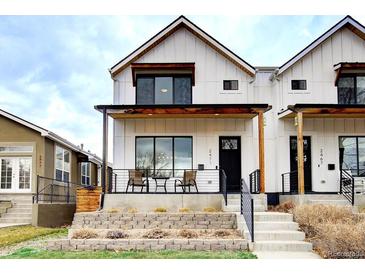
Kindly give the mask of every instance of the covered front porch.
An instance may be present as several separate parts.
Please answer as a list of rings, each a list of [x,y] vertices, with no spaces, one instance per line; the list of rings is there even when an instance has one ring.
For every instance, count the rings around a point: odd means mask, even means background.
[[[307,194],[336,195],[340,194],[353,205],[355,201],[355,194],[361,195],[365,193],[363,168],[365,153],[362,147],[362,139],[365,134],[365,105],[324,104],[297,104],[290,106],[278,115],[283,124],[283,128],[280,145],[287,147],[288,157],[281,166],[280,182],[282,194]]]
[[[189,194],[196,198],[199,193],[199,200],[203,195],[218,194],[227,198],[227,193],[240,191],[241,178],[252,178],[252,192],[259,193],[265,193],[264,132],[264,113],[272,107],[265,104],[247,104],[215,105],[208,104],[204,105],[105,105],[94,107],[103,113],[103,160],[106,164],[108,160],[108,147],[107,139],[108,125],[108,117],[112,117],[114,121],[114,157],[113,170],[109,173],[103,169],[101,182],[104,194],[123,194],[123,200],[126,194],[138,193],[142,195],[155,194],[161,195],[168,194],[178,197]],[[256,126],[257,130],[252,129]]]

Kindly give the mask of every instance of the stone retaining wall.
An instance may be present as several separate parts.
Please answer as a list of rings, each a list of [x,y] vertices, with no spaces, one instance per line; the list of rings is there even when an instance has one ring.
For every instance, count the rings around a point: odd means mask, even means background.
[[[168,229],[236,229],[237,227],[236,215],[233,213],[99,213],[79,213],[75,214],[72,226],[73,229],[85,228],[96,229],[151,229],[155,228]]]
[[[102,250],[110,250],[112,251],[119,250],[123,251],[132,250],[148,251],[153,250],[186,250],[207,251],[211,250],[215,251],[222,250],[248,250],[248,242],[243,239],[69,239],[60,239],[56,240],[51,240],[47,241],[47,250],[79,251]]]

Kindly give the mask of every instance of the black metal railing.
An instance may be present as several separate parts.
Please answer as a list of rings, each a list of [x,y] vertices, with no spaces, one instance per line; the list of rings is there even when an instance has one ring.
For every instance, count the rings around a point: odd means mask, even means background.
[[[251,241],[254,242],[254,200],[248,187],[244,179],[241,179],[240,200],[240,212],[243,216],[245,220],[249,233],[251,237]]]
[[[160,169],[156,170],[146,169],[113,169],[111,179],[111,183],[108,188],[110,193],[154,193],[222,193],[227,200],[227,187],[226,185],[227,177],[222,169]],[[196,171],[195,175],[196,189],[195,186],[191,186],[190,190],[187,188],[178,187],[182,184],[177,181],[177,186],[175,192],[175,180],[184,181],[184,175],[185,171]],[[140,180],[144,185],[143,189],[136,184],[134,190],[132,191],[133,187],[129,187],[127,192],[127,186],[131,179],[131,171],[139,171],[143,174]]]
[[[51,178],[44,177],[40,176],[37,176],[36,193],[32,196],[33,203],[76,203],[76,191],[78,187],[86,187],[86,186],[79,184],[67,181],[62,181]]]
[[[256,169],[256,170],[249,174],[249,181],[250,191],[252,194],[256,194],[260,193],[260,169]]]
[[[227,186],[227,176],[224,170],[222,168],[220,171],[220,183],[222,192],[224,199],[226,207],[228,203]]]
[[[282,194],[297,194],[298,192],[298,172],[296,171],[292,171],[290,172],[289,172],[281,174],[282,186]]]
[[[354,205],[355,189],[355,185],[354,178],[350,172],[346,170],[342,170],[341,168],[340,173],[340,193],[352,204],[350,205]]]

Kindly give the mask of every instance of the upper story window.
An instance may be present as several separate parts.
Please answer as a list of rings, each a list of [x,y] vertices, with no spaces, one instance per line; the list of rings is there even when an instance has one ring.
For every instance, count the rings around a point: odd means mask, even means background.
[[[70,166],[71,158],[71,152],[59,146],[56,146],[55,168],[55,169],[55,176],[56,180],[68,182],[70,179],[70,172],[71,164]]]
[[[226,90],[238,90],[238,80],[223,80],[223,89]]]
[[[307,84],[306,80],[291,80],[291,89],[294,90],[306,90],[307,88]]]
[[[361,76],[357,75],[342,75],[338,80],[337,86],[338,88],[338,103],[341,104],[365,104],[365,75]]]
[[[33,146],[21,146],[15,145],[17,146],[0,146],[0,153],[32,153],[33,151]]]
[[[81,165],[81,184],[90,186],[89,185],[91,184],[90,175],[90,162],[82,162]]]
[[[190,75],[169,75],[165,76],[161,75],[155,76],[147,75],[143,76],[138,74],[136,81],[136,104],[139,105],[180,104],[192,104],[192,79]]]

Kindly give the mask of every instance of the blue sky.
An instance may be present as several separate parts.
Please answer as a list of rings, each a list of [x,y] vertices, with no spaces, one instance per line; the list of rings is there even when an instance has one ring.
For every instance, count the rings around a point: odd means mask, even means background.
[[[93,105],[112,103],[112,82],[108,69],[176,18],[175,16],[13,16],[0,16],[0,108],[19,116],[56,133],[76,144],[84,143],[86,148],[101,155],[101,141],[102,131],[101,114],[94,110]],[[186,16],[191,20],[252,65],[280,66],[338,21],[344,16],[212,16]],[[354,17],[364,25],[365,18]]]

